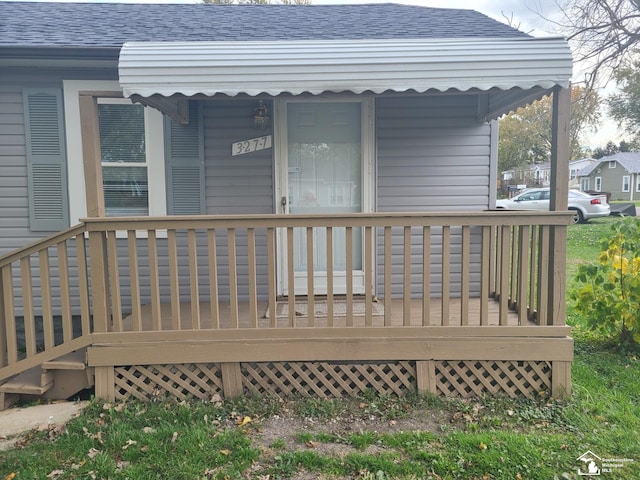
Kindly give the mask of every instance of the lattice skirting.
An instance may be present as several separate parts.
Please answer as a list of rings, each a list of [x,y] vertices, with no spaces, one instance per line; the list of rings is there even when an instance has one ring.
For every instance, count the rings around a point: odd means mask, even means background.
[[[372,391],[386,395],[399,395],[420,390],[446,396],[471,397],[491,394],[532,397],[551,390],[551,362],[540,361],[431,361],[431,379],[418,378],[415,361],[392,361],[388,362],[277,362],[235,364],[237,374],[230,377],[237,385],[225,385],[225,376],[219,363],[130,366],[114,367],[115,399],[134,397],[140,399],[150,399],[162,397],[210,399],[215,393],[224,396],[224,391],[257,395],[272,395],[282,397],[300,396],[326,398],[356,396],[367,391]]]
[[[511,397],[533,397],[543,392],[548,394],[551,390],[551,363],[543,361],[435,361],[436,385],[438,394],[448,396],[473,397],[485,394],[496,394],[507,395]]]
[[[138,398],[142,400],[163,397],[174,397],[181,400],[191,397],[202,399],[209,399],[216,393],[222,394],[222,376],[219,364],[212,363],[210,364],[183,364],[132,366],[118,367],[114,368],[115,388],[115,398],[119,400],[130,397]]]
[[[367,391],[373,391],[383,394],[401,394],[416,390],[416,375],[415,362],[403,361],[401,362],[368,363],[304,362],[242,363],[244,389],[253,394],[266,394],[284,397],[295,395],[310,397],[336,397],[357,396]]]

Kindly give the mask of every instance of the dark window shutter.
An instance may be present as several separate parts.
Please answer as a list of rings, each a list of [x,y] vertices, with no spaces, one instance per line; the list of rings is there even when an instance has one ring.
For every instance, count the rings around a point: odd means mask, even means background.
[[[30,231],[55,231],[67,228],[69,224],[68,211],[68,195],[62,100],[62,92],[58,89],[42,89],[24,88],[23,93],[29,198]]]
[[[182,215],[205,214],[204,144],[203,125],[201,108],[197,102],[189,102],[189,123],[184,125],[179,124],[166,117],[166,146],[168,213],[172,215]]]

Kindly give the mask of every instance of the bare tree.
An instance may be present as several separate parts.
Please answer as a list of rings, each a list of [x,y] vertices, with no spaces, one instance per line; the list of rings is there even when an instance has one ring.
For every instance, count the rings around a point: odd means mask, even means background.
[[[582,63],[584,69],[589,72],[585,79],[587,86],[594,86],[599,77],[608,80],[616,69],[627,62],[636,48],[640,46],[640,0],[557,0],[562,13],[561,20],[554,21],[566,35],[574,47],[577,61]]]

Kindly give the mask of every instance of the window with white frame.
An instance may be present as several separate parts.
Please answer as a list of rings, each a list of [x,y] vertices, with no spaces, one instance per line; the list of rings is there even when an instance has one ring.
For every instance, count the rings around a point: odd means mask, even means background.
[[[145,136],[145,114],[143,106],[116,99],[100,99],[98,106],[98,112],[105,210],[107,216],[144,216],[149,214],[149,196],[148,167]]]
[[[588,177],[584,177],[586,178],[582,178],[581,183],[581,189],[582,191],[586,191],[590,190],[590,178]]]
[[[602,189],[602,177],[595,177],[595,191],[600,192]]]
[[[166,204],[164,134],[163,117],[161,113],[151,108],[140,107],[124,99],[101,99],[98,106],[101,125],[101,143],[111,134],[111,145],[105,148],[101,146],[103,173],[103,184],[111,188],[111,192],[104,191],[108,215],[139,215],[134,210],[141,211],[146,210],[148,215],[161,216],[166,214]],[[72,224],[87,216],[86,209],[84,173],[79,108],[79,92],[84,91],[119,91],[120,87],[117,81],[92,80],[63,80],[65,112],[65,126],[68,156],[70,220]],[[123,106],[119,113],[131,124],[137,124],[132,135],[119,134],[113,125],[109,126],[106,121],[116,116],[116,105]],[[129,147],[136,152],[127,159],[114,144],[114,138],[118,137],[131,143]],[[115,212],[118,196],[121,200],[128,195],[130,200],[125,207],[130,213]],[[144,122],[140,123],[140,110],[127,108],[135,107],[142,109]],[[144,149],[144,162],[141,154]]]
[[[622,191],[625,192],[629,192],[630,190],[630,186],[631,182],[630,180],[630,176],[626,175],[622,177]]]
[[[609,161],[608,163],[608,167],[611,169],[616,168],[616,165],[617,163],[614,159],[613,161]]]

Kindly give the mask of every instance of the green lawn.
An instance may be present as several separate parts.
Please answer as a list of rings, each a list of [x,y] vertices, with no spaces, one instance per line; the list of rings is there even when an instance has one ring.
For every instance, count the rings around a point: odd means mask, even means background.
[[[65,429],[30,433],[16,449],[0,453],[0,479],[270,479],[479,479],[640,479],[640,351],[620,351],[608,340],[587,335],[569,305],[569,317],[576,339],[576,355],[573,367],[573,395],[569,402],[557,402],[543,398],[515,400],[491,397],[469,401],[428,397],[399,398],[370,396],[349,400],[279,400],[250,398],[226,402],[128,402],[111,405],[94,400],[82,416],[70,422]],[[568,227],[568,289],[578,264],[597,260],[599,241],[617,219],[613,217]],[[608,463],[624,466],[594,477],[578,476],[578,467],[586,472],[586,465],[576,459],[589,450],[603,459],[634,460]]]

